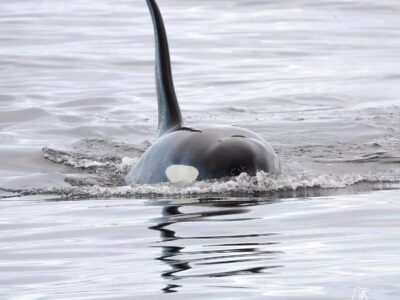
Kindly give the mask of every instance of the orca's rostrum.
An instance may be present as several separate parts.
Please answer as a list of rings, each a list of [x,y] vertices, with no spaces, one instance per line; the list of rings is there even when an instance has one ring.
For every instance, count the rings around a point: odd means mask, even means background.
[[[158,105],[158,123],[159,137],[153,144],[142,156],[126,177],[126,184],[150,184],[164,182],[191,182],[197,180],[217,179],[236,176],[244,172],[254,176],[259,171],[275,174],[280,173],[280,163],[277,155],[268,143],[259,135],[249,130],[240,127],[219,125],[198,125],[194,128],[183,127],[183,122],[173,83],[167,37],[160,10],[154,0],[147,0],[154,27],[156,51],[156,63],[155,68]]]

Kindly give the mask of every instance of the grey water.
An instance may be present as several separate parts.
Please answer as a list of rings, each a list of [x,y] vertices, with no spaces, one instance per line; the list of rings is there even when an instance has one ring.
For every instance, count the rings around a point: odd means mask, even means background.
[[[0,299],[133,299],[398,299],[400,292],[399,184],[400,180],[400,4],[394,0],[251,1],[237,0],[200,1],[159,0],[169,36],[175,84],[185,124],[213,123],[243,126],[260,133],[277,151],[282,163],[282,173],[278,178],[261,173],[254,177],[243,175],[229,180],[177,185],[170,184],[125,186],[124,175],[156,137],[157,117],[154,81],[154,46],[151,20],[144,0],[73,0],[67,1],[3,0],[0,9]]]

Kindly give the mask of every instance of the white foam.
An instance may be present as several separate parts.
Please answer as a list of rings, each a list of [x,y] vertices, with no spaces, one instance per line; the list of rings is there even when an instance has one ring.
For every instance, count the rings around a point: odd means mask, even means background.
[[[263,172],[259,172],[256,176],[250,176],[244,173],[238,176],[225,181],[220,180],[210,181],[197,181],[190,183],[166,183],[151,185],[119,186],[119,187],[85,186],[39,190],[31,191],[35,193],[47,193],[58,194],[67,197],[79,198],[98,197],[120,197],[162,195],[176,195],[185,196],[207,194],[213,194],[224,195],[232,193],[239,193],[242,195],[258,193],[264,193],[287,192],[305,189],[333,189],[350,187],[356,184],[364,183],[370,186],[377,184],[399,183],[400,179],[398,174],[351,174],[339,176],[337,175],[312,175],[308,174],[288,175],[282,175],[278,177],[271,176]]]
[[[123,157],[121,161],[121,162],[120,166],[119,164],[120,170],[126,170],[133,166],[138,160],[138,158],[136,157],[133,158],[129,157]]]

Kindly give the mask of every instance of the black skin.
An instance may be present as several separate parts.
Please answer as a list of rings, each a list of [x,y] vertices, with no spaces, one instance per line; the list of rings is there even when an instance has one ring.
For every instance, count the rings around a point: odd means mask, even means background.
[[[172,165],[183,165],[192,166],[198,169],[199,173],[197,180],[220,179],[239,175],[244,172],[250,175],[255,175],[257,171],[262,171],[272,174],[278,174],[280,171],[279,159],[273,150],[262,138],[251,131],[242,128],[230,126],[199,126],[197,130],[186,128],[182,128],[162,136],[143,154],[138,163],[131,171],[127,178],[127,183],[132,184],[153,184],[163,182],[167,182],[166,169]]]
[[[264,139],[252,131],[242,128],[231,126],[198,125],[194,128],[185,128],[183,124],[178,102],[175,93],[172,76],[167,38],[161,14],[155,0],[146,0],[152,16],[155,34],[156,54],[156,82],[158,103],[159,125],[159,137],[155,142],[143,155],[125,179],[128,184],[153,184],[168,181],[165,170],[172,165],[183,165],[195,167],[199,173],[197,180],[219,179],[238,175],[244,172],[254,176],[259,170],[272,174],[278,174],[280,170],[279,160],[275,152]]]

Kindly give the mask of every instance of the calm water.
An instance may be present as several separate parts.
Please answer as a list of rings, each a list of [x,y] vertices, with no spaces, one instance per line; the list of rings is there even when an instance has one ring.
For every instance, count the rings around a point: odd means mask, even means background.
[[[399,207],[400,155],[400,5],[397,0],[277,1],[208,1],[159,0],[169,34],[175,83],[185,122],[189,126],[200,122],[237,125],[252,129],[264,136],[277,151],[282,160],[283,174],[276,179],[259,173],[256,177],[243,176],[224,182],[199,182],[189,185],[124,186],[123,178],[129,168],[156,137],[157,118],[153,68],[154,56],[151,20],[144,0],[73,0],[67,1],[3,0],[0,14],[0,299],[82,299],[119,298],[286,299],[373,299],[398,299],[400,292]]]
[[[0,280],[2,299],[155,299],[159,298],[190,299],[290,299],[341,299],[351,299],[356,287],[369,288],[370,299],[398,299],[400,254],[399,249],[400,229],[398,191],[383,191],[356,195],[285,199],[262,198],[178,199],[160,201],[138,200],[99,200],[61,201],[30,199],[2,200],[2,233],[0,240],[3,249],[0,257],[1,275]]]

